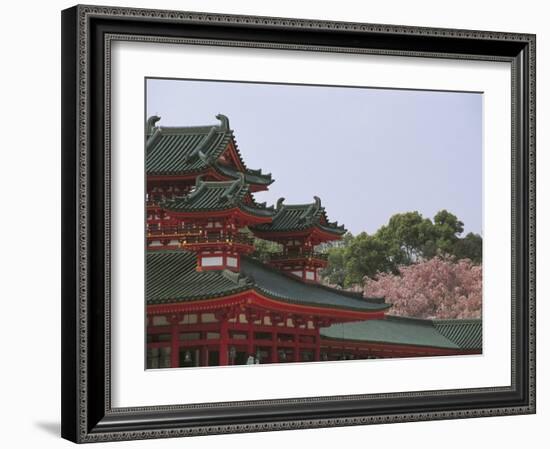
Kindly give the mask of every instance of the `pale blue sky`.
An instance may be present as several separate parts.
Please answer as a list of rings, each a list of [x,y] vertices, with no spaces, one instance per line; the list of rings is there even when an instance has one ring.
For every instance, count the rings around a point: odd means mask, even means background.
[[[465,224],[465,232],[482,233],[482,93],[447,92],[225,82],[147,79],[147,115],[157,114],[161,117],[160,126],[184,126],[216,124],[215,114],[221,113],[228,116],[240,150],[248,167],[272,173],[275,180],[268,191],[255,194],[258,201],[273,204],[282,195],[290,203],[312,202],[314,194],[320,197],[330,219],[344,224],[354,234],[364,231],[373,233],[395,213],[416,210],[431,219],[438,210],[446,209],[456,214]]]

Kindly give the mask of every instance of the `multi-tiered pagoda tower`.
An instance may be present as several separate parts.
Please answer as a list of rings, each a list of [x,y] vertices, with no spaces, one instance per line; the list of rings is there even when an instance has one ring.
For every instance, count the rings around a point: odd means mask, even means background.
[[[282,271],[293,275],[307,282],[318,282],[318,270],[327,266],[327,256],[314,250],[321,243],[340,239],[345,234],[346,229],[335,222],[329,222],[325,209],[321,205],[321,201],[318,197],[314,197],[314,203],[301,205],[283,205],[284,198],[279,199],[276,206],[276,212],[273,216],[271,221],[253,226],[252,230],[255,235],[260,238],[277,242],[282,245],[282,253],[271,256],[270,265]]]
[[[156,116],[150,118],[146,125],[147,217],[146,245],[147,249],[146,281],[147,287],[147,368],[332,360],[336,359],[451,354],[478,352],[477,323],[437,323],[432,321],[385,318],[389,306],[382,298],[365,298],[358,294],[330,288],[319,284],[318,270],[326,265],[326,256],[315,250],[319,244],[341,238],[346,231],[343,226],[331,221],[317,196],[311,204],[299,205],[285,204],[281,198],[274,207],[258,203],[253,195],[268,188],[273,182],[271,175],[247,168],[242,158],[227,117],[218,114],[219,124],[194,127],[160,127]],[[255,249],[253,236],[280,243],[282,250],[264,263],[249,257]]]

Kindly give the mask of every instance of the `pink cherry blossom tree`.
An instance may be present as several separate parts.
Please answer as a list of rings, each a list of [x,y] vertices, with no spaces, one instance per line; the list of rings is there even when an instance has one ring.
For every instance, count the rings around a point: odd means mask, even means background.
[[[400,267],[400,274],[380,273],[375,280],[365,276],[364,283],[364,296],[377,297],[384,296],[387,302],[394,304],[388,313],[395,315],[407,316],[421,318],[437,318],[441,319],[462,318],[481,318],[482,294],[482,266],[473,264],[469,259],[463,259],[455,262],[445,257],[434,257],[434,258],[407,266]]]

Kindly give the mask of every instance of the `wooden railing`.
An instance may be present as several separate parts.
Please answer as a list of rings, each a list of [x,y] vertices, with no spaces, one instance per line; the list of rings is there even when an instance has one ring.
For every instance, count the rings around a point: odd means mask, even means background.
[[[216,232],[207,233],[207,232],[200,233],[200,228],[193,228],[186,226],[163,226],[156,229],[150,226],[147,231],[147,238],[171,238],[180,240],[184,244],[217,243],[238,243],[253,246],[254,240],[246,235],[238,233],[234,234],[224,234]]]
[[[328,254],[315,252],[306,252],[302,253],[296,252],[284,254],[281,253],[271,254],[269,259],[273,261],[286,260],[300,259],[309,258],[323,260],[328,260]]]

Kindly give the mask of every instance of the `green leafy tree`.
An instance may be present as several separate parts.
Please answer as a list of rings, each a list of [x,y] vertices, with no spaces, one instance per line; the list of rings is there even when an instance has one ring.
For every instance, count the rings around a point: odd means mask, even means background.
[[[344,281],[344,287],[348,287],[354,284],[362,283],[364,276],[375,277],[378,272],[389,271],[391,267],[391,263],[388,256],[388,244],[375,235],[369,235],[366,233],[361,233],[354,238],[346,248],[343,255],[345,272]]]
[[[269,261],[271,254],[278,253],[282,252],[282,245],[275,242],[262,239],[255,237],[253,233],[247,228],[242,228],[239,232],[245,236],[249,238],[253,239],[253,242],[255,250],[250,256],[260,261],[265,262]]]
[[[440,253],[454,255],[454,248],[456,243],[459,239],[459,235],[464,231],[464,223],[458,219],[455,215],[445,210],[440,210],[434,217],[434,228],[436,239],[435,249]],[[426,256],[434,256],[437,254],[426,254]]]
[[[444,209],[435,214],[433,222],[440,236],[445,236],[449,238],[455,238],[464,231],[464,223],[461,221],[453,214]]]
[[[250,256],[254,258],[263,262],[269,261],[271,254],[280,253],[282,252],[282,245],[278,244],[278,243],[258,238],[254,238],[254,243],[255,251]]]
[[[461,239],[460,235],[464,229],[464,224],[453,214],[446,210],[440,210],[432,220],[423,217],[418,211],[394,214],[373,236],[363,232],[354,237],[348,233],[341,241],[324,244],[318,247],[328,254],[328,266],[320,273],[327,283],[348,287],[362,282],[364,277],[375,279],[379,273],[389,273],[398,274],[401,267],[428,260],[436,256],[450,256],[457,260],[468,258],[475,264],[481,263],[482,237],[471,233]]]
[[[375,235],[379,239],[388,246],[388,252],[393,270],[400,265],[408,265],[418,260],[422,257],[425,248],[427,244],[433,245],[437,236],[436,235],[433,224],[430,219],[423,217],[418,211],[394,214],[390,219],[387,225],[381,227]]]
[[[330,284],[344,287],[345,276],[346,272],[345,267],[345,255],[346,249],[354,239],[353,235],[351,233],[347,232],[341,240],[332,241],[320,244],[316,247],[316,251],[327,254],[328,262],[327,267],[321,270],[320,273],[321,277]]]
[[[345,256],[346,248],[342,246],[343,247],[334,247],[327,250],[328,258],[328,263],[327,267],[321,270],[320,275],[330,284],[344,287],[346,274],[345,265]]]
[[[463,238],[459,239],[455,242],[453,250],[453,254],[458,260],[463,259],[469,259],[475,264],[481,264],[482,260],[482,238],[479,234],[469,233]]]

